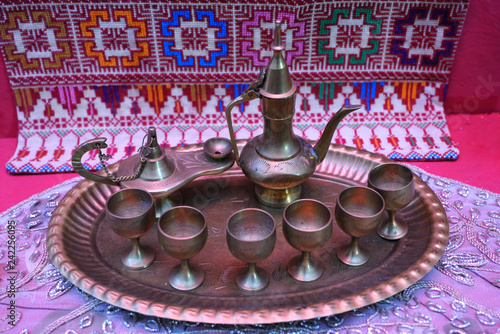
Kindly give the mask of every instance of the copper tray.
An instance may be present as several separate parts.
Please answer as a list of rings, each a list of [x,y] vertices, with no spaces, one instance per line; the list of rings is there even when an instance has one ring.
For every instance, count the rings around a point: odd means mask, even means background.
[[[299,252],[287,244],[281,229],[281,209],[271,209],[261,206],[253,197],[253,186],[236,166],[225,173],[196,180],[181,190],[186,205],[193,205],[204,212],[209,226],[209,237],[205,248],[190,261],[204,267],[206,278],[202,286],[190,292],[175,291],[166,281],[170,268],[179,262],[163,253],[157,243],[156,226],[140,241],[155,247],[157,259],[148,269],[136,272],[125,269],[119,259],[120,250],[131,241],[117,236],[107,228],[103,207],[105,199],[118,188],[85,180],[81,182],[64,197],[50,220],[47,236],[48,251],[52,262],[73,284],[97,298],[115,306],[148,315],[187,321],[224,324],[254,324],[301,320],[341,313],[385,299],[411,285],[429,272],[443,254],[448,238],[449,227],[445,212],[439,200],[433,192],[420,178],[416,177],[416,196],[412,203],[400,212],[410,227],[408,235],[400,241],[387,241],[374,234],[364,239],[365,246],[371,249],[371,257],[368,263],[360,267],[350,267],[339,262],[335,254],[335,247],[350,240],[335,224],[331,241],[322,249],[313,253],[323,261],[326,270],[320,279],[311,283],[301,283],[292,279],[286,272],[287,262]],[[275,250],[269,258],[259,264],[271,274],[271,282],[266,290],[256,293],[242,292],[234,282],[235,275],[245,265],[230,254],[225,242],[225,222],[233,212],[246,207],[260,207],[271,213],[275,218],[278,226],[277,243]],[[347,186],[365,184],[369,169],[389,159],[370,153],[333,144],[326,158],[315,173],[303,186],[303,196],[320,200],[333,210],[337,194]],[[200,144],[179,148],[185,150],[201,149]]]

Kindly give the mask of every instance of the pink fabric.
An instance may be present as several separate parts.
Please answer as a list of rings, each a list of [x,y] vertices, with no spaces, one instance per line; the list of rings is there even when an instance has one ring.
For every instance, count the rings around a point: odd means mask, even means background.
[[[500,7],[496,0],[471,0],[452,71],[444,110],[448,113],[480,113],[500,111],[500,63],[497,58],[500,53],[500,19]]]
[[[498,146],[500,142],[500,115],[497,113],[487,114],[470,115],[462,114],[451,114],[447,115],[447,119],[451,134],[455,142],[461,153],[457,161],[448,161],[420,163],[416,162],[411,164],[422,168],[428,172],[442,176],[451,178],[469,184],[499,193],[500,191],[500,150]]]
[[[64,181],[79,176],[75,173],[38,174],[40,175],[13,175],[8,173],[4,166],[10,158],[15,150],[17,143],[17,138],[0,138],[0,167],[0,183],[3,189],[0,193],[0,212],[2,212],[33,195],[58,184]]]
[[[3,60],[0,60],[0,138],[11,137],[16,138],[18,133],[17,115],[16,110],[16,105],[13,96],[12,91],[9,84],[5,67]]]
[[[12,268],[7,268],[9,278],[15,280],[15,286],[11,289],[7,279],[0,281],[0,302],[5,306],[0,309],[0,331],[22,333],[88,333],[92,332],[117,333],[131,332],[138,333],[158,332],[163,333],[270,333],[397,333],[475,333],[496,332],[500,327],[500,301],[493,296],[498,295],[500,263],[500,250],[497,238],[500,234],[500,195],[469,186],[449,179],[436,177],[414,168],[414,172],[427,182],[443,203],[450,225],[450,239],[443,256],[433,269],[419,281],[397,294],[378,303],[340,314],[310,320],[255,326],[214,325],[199,323],[189,323],[141,315],[106,304],[77,289],[50,264],[46,250],[45,235],[49,218],[54,208],[66,192],[76,184],[77,180],[72,180],[35,196],[0,215],[0,226],[5,227],[0,232],[0,250],[2,254],[2,267],[6,268],[7,241],[9,226],[15,227],[17,262],[11,275]],[[12,313],[5,305],[11,305],[14,300]]]
[[[450,83],[446,102],[447,112],[454,113],[467,112],[488,112],[500,110],[500,87],[493,85],[495,89],[488,98],[479,100],[475,89],[482,83],[479,79],[481,75],[486,81],[492,74],[492,83],[500,82],[500,63],[495,60],[500,50],[497,42],[500,38],[499,20],[500,9],[493,0],[471,0],[468,17],[465,24],[463,40],[460,45]],[[500,194],[500,151],[497,146],[500,141],[500,115],[496,114],[486,115],[447,115],[451,135],[461,151],[460,158],[454,162],[434,162],[412,163],[429,172],[457,180],[495,192]],[[52,186],[75,176],[75,173],[39,175],[9,175],[4,168],[0,168],[0,183],[2,187],[0,194],[0,213],[23,200]],[[15,137],[17,132],[14,101],[1,63],[0,68],[0,137]],[[490,319],[481,313],[470,314],[473,321],[472,327],[455,316],[463,315],[461,302],[451,304],[457,298],[445,292],[444,297],[448,307],[446,315],[458,326],[464,326],[462,332],[488,330],[494,332],[500,326],[497,318],[494,325],[488,325]],[[497,294],[497,289],[491,294],[484,292],[488,284],[476,278],[476,286],[468,289],[465,297],[477,300],[498,311],[500,307],[497,298],[490,297]],[[93,313],[92,325],[100,331],[104,328],[107,310],[115,324],[120,315],[120,329],[131,330],[122,326],[123,314],[102,307]],[[68,308],[72,309],[89,302],[73,288],[66,296],[55,300],[58,309]],[[33,328],[38,321],[48,315],[50,311],[46,310],[35,314],[26,314],[23,321],[14,332],[21,332],[25,323],[30,323],[30,333],[41,332],[41,327]],[[0,139],[0,163],[4,164],[14,151],[16,144],[16,138]],[[419,295],[421,304],[419,311],[425,305],[427,309],[440,310],[434,308],[437,290],[427,287]],[[58,281],[54,279],[53,284],[47,285],[36,299],[27,294],[21,301],[33,306],[33,301],[43,303],[45,299],[45,295]],[[88,323],[89,319],[81,316],[65,327],[60,327],[57,332],[63,332],[67,329],[73,329],[77,332],[81,332],[80,325]],[[472,202],[483,200],[476,195],[486,196],[481,192],[467,186],[470,191],[466,210],[471,209]],[[404,316],[397,307],[404,306],[403,302],[391,299],[387,302],[393,306],[390,319],[397,319],[398,314]],[[472,252],[477,254],[477,250],[467,242],[455,252]],[[492,206],[491,211],[500,211],[499,207],[492,200],[499,197],[492,196],[487,198]],[[484,241],[486,229],[480,228],[475,231],[478,238]],[[450,286],[463,288],[463,284],[458,283],[451,278],[445,278]],[[313,324],[307,323],[295,331],[315,330]],[[493,220],[486,211],[479,207],[482,212],[480,221]],[[454,191],[449,202],[461,197],[456,191],[461,187],[454,184]],[[441,273],[434,270],[424,281],[432,281]],[[460,328],[450,327],[441,327],[441,332],[448,332],[454,329],[458,332]],[[349,314],[350,325],[356,324],[357,315]],[[36,248],[32,246],[23,256],[34,253]],[[137,331],[145,331],[145,320],[140,328],[133,328]],[[442,185],[435,188],[442,194],[446,187]],[[485,96],[485,89],[479,88],[479,96]],[[0,318],[5,317],[5,308],[1,309]],[[449,263],[453,269],[457,269],[457,263]],[[455,103],[465,107],[461,109],[454,107]],[[49,317],[42,323],[46,326],[50,321]],[[435,326],[442,325],[442,321],[436,321]],[[433,312],[431,317],[435,318],[438,312]],[[406,327],[394,328],[403,331]],[[469,211],[462,211],[470,217]],[[484,271],[477,274],[484,277]],[[2,321],[0,329],[6,324]],[[366,328],[357,327],[365,332]],[[4,225],[4,217],[0,226]],[[0,262],[4,266],[5,259]],[[65,284],[61,284],[62,292]],[[456,228],[457,224],[451,226]]]

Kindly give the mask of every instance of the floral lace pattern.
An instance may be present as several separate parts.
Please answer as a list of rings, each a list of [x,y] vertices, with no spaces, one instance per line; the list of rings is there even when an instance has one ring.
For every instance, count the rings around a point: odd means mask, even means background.
[[[73,179],[32,197],[0,215],[0,305],[0,333],[9,332],[25,334],[38,333],[63,333],[67,334],[86,333],[234,333],[489,333],[500,332],[500,303],[498,299],[500,284],[500,195],[451,180],[431,175],[413,166],[409,166],[433,189],[442,202],[447,213],[450,226],[450,239],[443,256],[436,266],[423,279],[390,298],[377,303],[345,313],[317,319],[275,324],[246,326],[191,323],[147,316],[121,309],[97,300],[75,287],[50,263],[47,253],[45,239],[48,222],[58,202],[81,178]],[[14,253],[8,236],[14,233],[16,237]],[[9,307],[14,302],[15,307]]]

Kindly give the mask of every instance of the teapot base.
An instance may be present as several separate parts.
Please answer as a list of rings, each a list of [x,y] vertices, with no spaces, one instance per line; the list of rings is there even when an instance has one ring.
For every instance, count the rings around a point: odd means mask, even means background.
[[[275,189],[267,188],[257,184],[255,184],[255,194],[257,199],[260,203],[269,207],[276,208],[281,208],[285,207],[292,202],[300,198],[302,188],[300,184],[289,188],[283,189]]]
[[[167,196],[157,196],[159,197],[154,196],[155,214],[155,218],[159,218],[163,213],[172,208],[183,204],[184,203],[184,199],[182,193],[178,191],[175,191],[175,192]]]

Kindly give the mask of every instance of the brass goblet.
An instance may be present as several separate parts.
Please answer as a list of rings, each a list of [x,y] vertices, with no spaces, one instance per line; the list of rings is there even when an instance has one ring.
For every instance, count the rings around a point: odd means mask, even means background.
[[[414,197],[415,191],[414,179],[412,171],[408,168],[402,165],[393,163],[378,165],[370,171],[368,179],[368,186],[378,192],[384,199],[385,203],[385,207],[388,213],[389,217],[387,221],[383,222],[377,231],[380,236],[389,240],[396,240],[400,239],[406,235],[408,231],[408,226],[406,222],[396,218],[396,211],[406,207]]]
[[[365,264],[369,258],[369,252],[359,246],[359,240],[360,238],[368,235],[376,230],[383,220],[384,208],[384,199],[375,191],[366,187],[357,186],[344,189],[338,196],[335,211],[336,220],[341,230],[352,237],[350,244],[343,246],[337,248],[337,257],[346,264],[353,266],[359,266]]]
[[[306,282],[317,280],[322,274],[324,269],[318,260],[311,256],[311,252],[324,246],[330,238],[332,233],[332,216],[330,210],[322,203],[318,201],[310,199],[303,199],[292,202],[284,209],[283,216],[283,231],[286,239],[290,245],[296,249],[302,251],[301,255],[291,259],[288,265],[288,272],[295,280]]]
[[[269,284],[269,275],[264,269],[257,267],[256,262],[263,260],[269,256],[274,249],[276,238],[276,228],[274,218],[268,213],[259,209],[244,209],[235,213],[228,219],[226,229],[226,238],[229,249],[233,255],[238,259],[247,262],[248,267],[238,273],[236,280],[238,287],[244,290],[252,292],[263,290]]]
[[[186,291],[194,289],[200,286],[203,282],[205,276],[203,271],[200,267],[189,264],[189,259],[199,253],[206,243],[208,232],[204,215],[198,210],[192,207],[186,206],[179,206],[171,209],[162,214],[158,222],[158,239],[164,251],[171,256],[181,260],[181,263],[172,268],[169,275],[169,282],[171,286],[178,290]]]
[[[154,261],[155,253],[151,247],[147,246],[141,246],[139,242],[139,238],[148,232],[154,224],[155,218],[155,214],[154,201],[152,195],[146,191],[134,188],[126,188],[115,193],[107,199],[106,206],[106,219],[112,231],[117,234],[123,237],[132,239],[132,246],[129,247],[121,258],[121,262],[128,268],[134,270],[142,269],[147,267]]]

